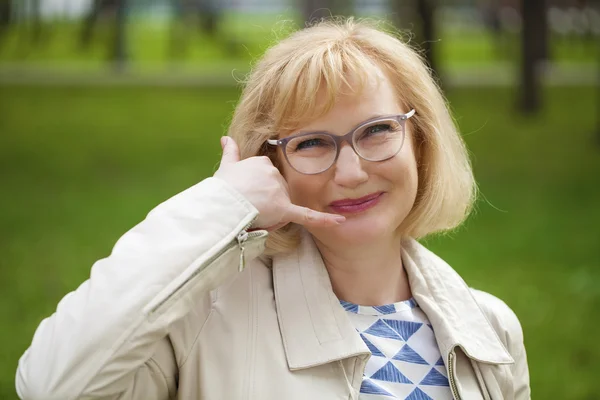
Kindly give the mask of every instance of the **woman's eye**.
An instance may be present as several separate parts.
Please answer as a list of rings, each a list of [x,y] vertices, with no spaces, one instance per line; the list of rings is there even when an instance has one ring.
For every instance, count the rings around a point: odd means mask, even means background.
[[[312,138],[314,139],[308,139],[301,142],[296,146],[296,149],[299,150],[323,145],[323,141],[321,139],[317,138]]]
[[[366,128],[364,132],[366,136],[367,135],[374,134],[382,132],[387,132],[392,130],[392,127],[388,124],[377,124],[379,125],[374,125]]]

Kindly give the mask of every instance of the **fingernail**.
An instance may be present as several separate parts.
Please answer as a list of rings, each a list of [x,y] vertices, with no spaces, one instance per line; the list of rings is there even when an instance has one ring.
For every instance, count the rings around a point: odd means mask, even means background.
[[[223,149],[226,146],[227,142],[227,136],[223,136],[222,138],[221,136],[220,142]]]
[[[339,224],[345,222],[346,218],[343,216],[337,216],[333,219]]]

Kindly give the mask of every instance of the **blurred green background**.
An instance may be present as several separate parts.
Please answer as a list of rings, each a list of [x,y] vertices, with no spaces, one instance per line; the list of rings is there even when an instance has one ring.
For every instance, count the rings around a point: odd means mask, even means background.
[[[294,27],[310,16],[320,16],[308,3],[255,1],[245,8],[232,5],[202,10],[208,29],[199,29],[196,8],[178,8],[167,2],[134,0],[126,5],[121,30],[119,26],[119,0],[115,0],[99,12],[93,37],[82,49],[81,35],[90,2],[49,0],[15,2],[0,0],[0,171],[1,182],[0,215],[0,399],[15,399],[14,377],[18,359],[28,346],[39,321],[53,312],[59,299],[87,278],[94,260],[107,256],[118,237],[143,218],[158,203],[214,173],[220,158],[219,137],[224,134],[241,89],[235,83],[268,45]],[[514,2],[446,2],[432,10],[435,40],[429,52],[471,153],[481,193],[475,212],[463,227],[449,235],[427,239],[427,244],[456,268],[470,285],[493,293],[507,302],[521,319],[525,334],[534,397],[540,399],[599,399],[600,343],[600,108],[598,40],[600,20],[597,2],[547,2],[541,11],[546,20],[547,38],[526,38],[527,16],[533,12]],[[428,37],[418,1],[401,2],[400,12],[390,1],[356,2],[353,9],[331,1],[330,8],[341,13],[387,19],[411,35],[414,45],[424,45]],[[521,48],[528,39],[548,50],[533,60],[536,66],[533,85],[522,76],[528,67]]]

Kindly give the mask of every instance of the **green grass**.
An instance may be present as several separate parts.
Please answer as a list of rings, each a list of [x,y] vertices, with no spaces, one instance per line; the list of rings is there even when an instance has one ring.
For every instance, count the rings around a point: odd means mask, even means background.
[[[276,19],[257,16],[242,17],[237,15],[225,15],[219,26],[218,34],[213,38],[201,32],[195,19],[189,19],[184,23],[180,22],[135,20],[127,24],[127,53],[133,64],[144,67],[174,63],[195,66],[202,64],[219,64],[225,62],[236,62],[246,66],[248,61],[261,54],[276,36],[271,30],[276,29],[279,35],[289,32],[294,23],[278,23]],[[25,25],[11,27],[0,42],[0,61],[42,63],[74,63],[83,64],[93,67],[99,67],[109,58],[112,33],[112,25],[105,23],[98,23],[92,40],[87,48],[81,46],[79,41],[82,22],[57,22],[44,25],[42,38],[36,43],[32,38],[32,28]],[[170,40],[178,41],[181,51],[173,56],[170,52]]]
[[[107,255],[120,234],[142,219],[154,205],[213,173],[220,156],[219,140],[239,93],[235,89],[0,87],[0,253],[0,341],[4,344],[0,353],[0,399],[14,398],[14,375],[18,358],[29,344],[39,321],[52,313],[61,297],[88,277],[92,262]],[[537,118],[527,119],[515,114],[511,89],[453,89],[448,95],[471,151],[482,195],[475,214],[462,229],[451,235],[429,239],[428,244],[455,267],[471,285],[492,292],[506,301],[520,316],[525,332],[534,397],[542,399],[591,399],[600,397],[597,381],[600,353],[600,255],[597,248],[600,241],[600,147],[594,139],[596,104],[594,88],[552,88],[545,91],[546,110]]]
[[[181,23],[173,25],[168,21],[156,21],[140,18],[132,20],[127,26],[128,54],[135,69],[162,68],[172,63],[192,68],[205,67],[216,68],[224,64],[245,67],[248,62],[261,54],[276,38],[280,38],[299,26],[297,15],[290,13],[278,15],[226,13],[220,22],[218,35],[214,38],[201,34],[196,21],[191,17],[185,25]],[[74,63],[93,68],[101,67],[109,57],[109,44],[111,36],[111,24],[99,22],[95,38],[88,50],[81,49],[78,41],[81,22],[56,22],[44,26],[42,40],[37,44],[32,42],[31,27],[24,25],[12,27],[0,41],[0,62],[28,62],[36,64],[53,63]],[[520,35],[505,33],[499,42],[487,30],[456,31],[441,23],[438,29],[438,40],[433,45],[443,63],[441,67],[455,68],[467,65],[489,66],[499,62],[513,63],[520,58]],[[598,59],[598,50],[594,39],[564,39],[554,36],[550,42],[550,52],[553,61],[559,64],[592,63]],[[169,43],[175,31],[182,48],[181,54],[169,55]]]

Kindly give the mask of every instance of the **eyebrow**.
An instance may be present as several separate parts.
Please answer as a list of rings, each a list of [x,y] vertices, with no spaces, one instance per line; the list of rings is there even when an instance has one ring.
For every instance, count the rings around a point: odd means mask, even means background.
[[[389,118],[399,115],[404,115],[401,113],[396,114],[375,114],[359,123],[354,125],[351,129],[351,131],[370,121],[382,118],[391,117]],[[314,130],[305,130],[294,133],[287,136],[288,137],[294,136],[302,134],[315,133],[328,133],[332,134],[334,133],[327,130],[321,129],[316,129]]]

